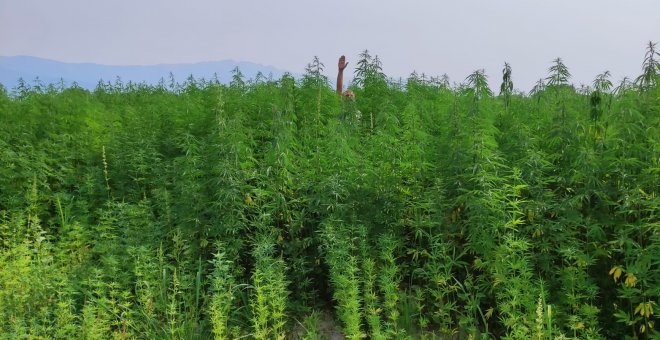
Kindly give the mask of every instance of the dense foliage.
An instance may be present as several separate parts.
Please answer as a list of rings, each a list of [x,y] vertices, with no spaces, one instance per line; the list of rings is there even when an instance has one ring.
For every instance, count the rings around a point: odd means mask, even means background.
[[[247,81],[237,69],[230,84],[191,78],[183,84],[163,82],[156,86],[100,82],[96,90],[21,82],[12,90],[0,90],[0,337],[73,339],[150,338],[320,338],[340,332],[348,338],[409,338],[616,339],[657,337],[660,279],[660,101],[658,55],[649,44],[641,77],[613,86],[607,71],[594,79],[593,86],[577,88],[570,84],[570,71],[558,58],[530,94],[515,92],[512,68],[506,63],[499,95],[490,91],[484,71],[475,71],[461,84],[413,74],[405,81],[388,80],[382,73],[379,59],[363,52],[352,87],[358,100],[341,102],[323,74],[323,64],[315,58],[302,79],[258,77]]]

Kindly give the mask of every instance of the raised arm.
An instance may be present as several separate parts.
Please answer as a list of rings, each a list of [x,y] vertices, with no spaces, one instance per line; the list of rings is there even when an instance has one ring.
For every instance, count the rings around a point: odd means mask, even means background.
[[[337,94],[341,96],[342,95],[343,87],[343,72],[346,67],[348,64],[345,60],[345,56],[343,55],[339,58],[338,67],[337,85],[336,90]]]

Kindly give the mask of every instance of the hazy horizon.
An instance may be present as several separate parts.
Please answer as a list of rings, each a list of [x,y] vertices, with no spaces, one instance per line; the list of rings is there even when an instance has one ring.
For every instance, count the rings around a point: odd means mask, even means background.
[[[477,0],[443,4],[431,1],[405,3],[370,0],[356,2],[340,1],[332,3],[291,0],[264,3],[254,0],[230,3],[201,0],[184,4],[171,0],[118,1],[110,2],[70,0],[56,2],[0,0],[0,55],[25,55],[71,63],[92,63],[106,65],[159,65],[229,60],[254,63],[302,74],[306,65],[317,55],[325,65],[325,73],[331,80],[335,77],[337,58],[344,53],[349,63],[348,73],[352,74],[360,52],[367,49],[382,60],[384,73],[393,78],[406,77],[413,71],[431,76],[447,74],[453,82],[461,82],[476,69],[484,69],[493,88],[498,86],[504,61],[512,65],[515,88],[528,91],[539,78],[545,78],[554,58],[561,57],[573,75],[572,81],[575,85],[590,84],[597,74],[609,70],[615,83],[625,76],[634,77],[640,74],[647,42],[660,40],[660,1],[640,0],[627,2],[586,0],[578,2],[564,0],[540,3],[518,0],[491,2]]]

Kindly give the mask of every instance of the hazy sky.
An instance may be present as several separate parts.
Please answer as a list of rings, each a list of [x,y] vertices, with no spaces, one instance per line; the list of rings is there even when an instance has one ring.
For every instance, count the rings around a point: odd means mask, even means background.
[[[647,42],[660,40],[660,0],[482,0],[441,1],[437,0],[365,0],[343,1],[289,0],[187,0],[0,0],[0,56],[29,55],[69,62],[87,62],[120,65],[195,62],[230,59],[260,63],[300,73],[316,54],[325,63],[327,75],[332,79],[336,76],[336,65],[338,56],[345,53],[352,73],[359,52],[366,49],[379,56],[387,76],[406,76],[414,70],[431,75],[448,74],[452,81],[462,82],[473,70],[484,68],[493,85],[500,83],[503,61],[511,63],[515,88],[529,90],[538,78],[545,77],[553,59],[561,57],[573,75],[573,82],[589,84],[597,74],[609,69],[616,83],[624,76],[637,76],[640,72]]]

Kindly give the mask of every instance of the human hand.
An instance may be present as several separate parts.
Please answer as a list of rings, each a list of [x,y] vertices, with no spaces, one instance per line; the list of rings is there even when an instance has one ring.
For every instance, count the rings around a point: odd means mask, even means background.
[[[343,71],[347,66],[349,64],[345,61],[345,57],[343,54],[339,59],[338,65],[339,71]]]

